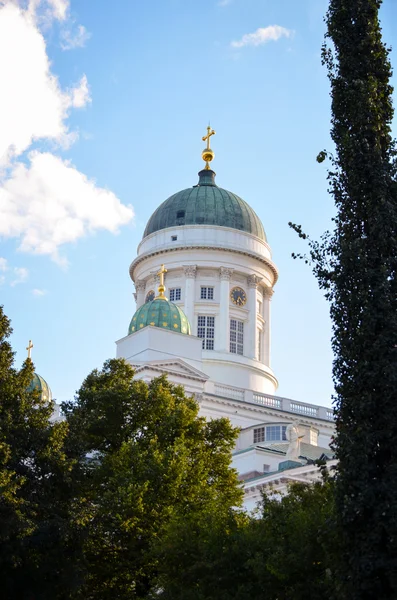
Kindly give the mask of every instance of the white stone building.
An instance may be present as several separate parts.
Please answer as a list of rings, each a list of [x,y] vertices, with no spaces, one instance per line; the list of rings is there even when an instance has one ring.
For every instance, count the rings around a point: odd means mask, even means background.
[[[246,508],[254,508],[260,497],[260,490],[274,489],[284,492],[291,481],[311,481],[318,477],[318,470],[313,461],[321,457],[333,462],[329,445],[334,429],[332,410],[275,396],[278,384],[270,363],[271,337],[271,301],[278,274],[261,220],[243,199],[215,185],[215,174],[208,166],[214,155],[208,145],[212,131],[208,130],[207,147],[203,154],[207,167],[199,173],[199,184],[175,194],[161,204],[149,220],[130,269],[130,276],[135,284],[137,311],[132,319],[127,336],[117,342],[117,356],[125,359],[135,366],[137,377],[147,380],[165,372],[171,381],[181,384],[199,400],[201,413],[208,418],[228,417],[241,431],[232,461],[245,485]]]

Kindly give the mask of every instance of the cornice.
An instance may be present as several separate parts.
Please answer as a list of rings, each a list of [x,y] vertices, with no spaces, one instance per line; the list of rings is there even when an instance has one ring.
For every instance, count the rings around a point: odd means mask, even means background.
[[[184,250],[196,250],[219,251],[223,251],[250,257],[260,262],[270,269],[273,275],[273,285],[275,284],[278,278],[278,271],[273,262],[269,259],[254,252],[247,250],[243,250],[235,248],[229,248],[221,246],[211,245],[210,246],[198,244],[180,246],[182,245],[165,248],[156,249],[139,256],[131,263],[129,271],[132,281],[135,281],[134,276],[134,271],[138,264],[149,258],[163,254]]]
[[[295,417],[293,418],[298,418],[300,423],[312,426],[316,426],[329,429],[332,431],[336,428],[334,422],[313,417],[308,417],[294,412],[275,409],[251,402],[246,402],[248,401],[221,397],[216,395],[205,392],[203,400],[211,401],[221,405],[228,406],[235,408],[240,408],[244,407],[247,411],[256,412],[262,415],[267,415],[275,417],[280,417],[280,415],[290,415]]]

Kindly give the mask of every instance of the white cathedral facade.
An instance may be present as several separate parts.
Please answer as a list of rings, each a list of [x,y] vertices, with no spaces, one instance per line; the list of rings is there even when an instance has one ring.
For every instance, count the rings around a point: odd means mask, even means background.
[[[273,291],[278,275],[261,221],[247,203],[235,194],[217,186],[209,163],[214,156],[209,143],[213,131],[209,129],[204,139],[208,144],[202,155],[207,165],[199,174],[198,184],[175,194],[162,203],[150,218],[130,269],[130,276],[135,285],[136,311],[132,318],[127,336],[117,341],[117,357],[122,357],[135,367],[137,377],[147,381],[164,372],[173,383],[180,384],[199,401],[201,415],[209,418],[226,417],[241,430],[233,456],[233,465],[238,471],[245,488],[245,506],[252,510],[260,499],[262,490],[274,490],[284,493],[289,483],[295,481],[312,481],[320,475],[314,461],[321,457],[333,464],[334,460],[329,445],[334,431],[333,412],[329,409],[276,396],[278,383],[270,363],[271,337],[271,306]]]

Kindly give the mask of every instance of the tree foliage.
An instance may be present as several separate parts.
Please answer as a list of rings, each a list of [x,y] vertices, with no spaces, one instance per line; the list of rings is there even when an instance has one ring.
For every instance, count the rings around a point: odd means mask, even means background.
[[[226,418],[208,422],[198,416],[198,406],[194,399],[186,397],[182,388],[171,384],[163,376],[148,384],[134,379],[134,370],[124,360],[108,360],[102,370],[92,372],[83,383],[74,402],[63,406],[69,427],[68,452],[77,464],[75,475],[80,487],[79,496],[75,503],[74,527],[82,532],[85,579],[79,597],[87,599],[117,599],[147,598],[153,589],[158,570],[158,557],[155,549],[169,524],[175,519],[199,519],[203,522],[212,515],[222,516],[241,503],[242,494],[235,471],[230,468],[231,452],[238,432]]]
[[[173,523],[164,539],[162,548],[159,598],[163,600],[283,600],[321,600],[334,597],[334,572],[336,531],[334,526],[333,493],[331,479],[313,485],[294,484],[286,497],[263,497],[260,515],[255,517],[237,513],[222,516],[212,515],[206,522],[180,520]]]
[[[0,530],[0,575],[2,583],[2,597],[6,599],[33,598],[43,599],[55,597],[63,598],[64,583],[74,578],[69,568],[67,546],[64,535],[68,521],[67,483],[71,466],[64,451],[64,442],[67,431],[66,423],[51,423],[50,418],[53,411],[53,403],[43,400],[38,392],[27,392],[34,371],[32,361],[28,358],[19,371],[14,368],[14,354],[7,339],[11,333],[10,323],[0,306]]]
[[[339,570],[340,583],[339,598],[388,599],[397,597],[397,280],[397,199],[395,146],[391,137],[392,105],[391,69],[387,49],[382,41],[379,20],[380,0],[330,0],[327,16],[327,42],[323,48],[323,60],[327,67],[331,86],[332,108],[332,136],[336,150],[329,176],[330,189],[337,208],[334,231],[326,234],[319,243],[309,240],[311,259],[320,285],[330,300],[333,325],[333,347],[335,355],[333,373],[336,392],[336,455],[339,460],[336,490],[336,503],[342,542]],[[321,162],[328,154],[324,151],[317,158]],[[294,226],[300,236],[306,238],[301,228]]]

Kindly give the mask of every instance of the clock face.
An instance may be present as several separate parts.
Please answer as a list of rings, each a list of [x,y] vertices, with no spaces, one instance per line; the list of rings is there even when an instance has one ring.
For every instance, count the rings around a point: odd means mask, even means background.
[[[145,303],[146,302],[150,302],[154,300],[155,298],[155,292],[152,290],[150,290],[146,295]]]
[[[235,287],[231,290],[230,294],[230,298],[234,305],[241,306],[245,305],[247,298],[246,292],[241,288],[239,287]]]

